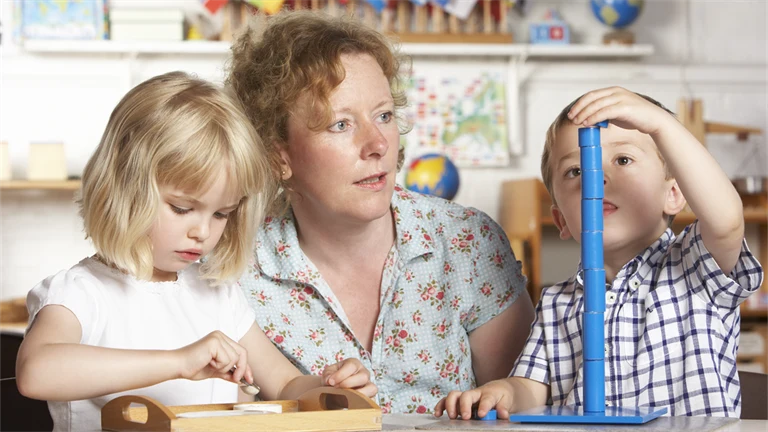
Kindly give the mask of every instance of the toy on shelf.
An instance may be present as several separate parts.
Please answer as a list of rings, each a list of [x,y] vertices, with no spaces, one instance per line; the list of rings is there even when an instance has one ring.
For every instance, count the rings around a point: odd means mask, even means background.
[[[117,431],[200,431],[223,430],[234,432],[301,431],[357,431],[382,430],[382,415],[380,407],[369,398],[354,390],[320,387],[308,391],[295,400],[262,402],[175,406],[167,407],[148,397],[130,395],[118,397],[105,404],[101,411],[102,430]],[[131,404],[144,405],[139,407],[131,408]],[[260,405],[268,409],[259,409]]]
[[[529,24],[530,44],[570,44],[570,33],[568,25],[563,20],[558,12],[554,9],[550,9],[545,16],[544,21]]]
[[[603,44],[618,44],[631,45],[635,43],[635,37],[633,32],[625,29],[637,19],[641,12],[644,5],[644,0],[591,0],[591,8],[595,16],[601,23],[614,29],[603,36]]]
[[[643,424],[667,413],[667,408],[656,409],[651,407],[607,407],[605,397],[605,359],[604,342],[605,282],[603,235],[603,212],[604,178],[600,137],[600,128],[608,127],[608,122],[604,121],[592,127],[579,128],[578,139],[580,154],[581,180],[581,215],[582,219],[581,234],[581,254],[584,277],[584,311],[582,316],[583,348],[584,406],[543,406],[511,415],[509,421],[527,423],[575,423],[598,424]]]
[[[307,9],[336,16],[344,14],[354,16],[368,25],[405,43],[513,43],[513,38],[508,28],[508,14],[510,7],[507,0],[463,0],[457,4],[445,2],[420,0],[294,0],[290,3],[261,1],[263,5],[270,5],[269,9],[258,7],[255,1],[233,0],[222,6],[219,0],[216,4],[215,13],[224,13],[224,20],[221,40],[232,40],[232,36],[245,21],[246,17],[257,9],[261,10],[270,15],[282,8],[290,7],[295,10]]]

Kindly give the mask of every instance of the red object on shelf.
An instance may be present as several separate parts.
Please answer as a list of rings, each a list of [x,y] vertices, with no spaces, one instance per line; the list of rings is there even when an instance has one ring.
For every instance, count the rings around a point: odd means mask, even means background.
[[[202,0],[204,6],[207,10],[213,14],[214,14],[221,8],[227,4],[228,0]]]

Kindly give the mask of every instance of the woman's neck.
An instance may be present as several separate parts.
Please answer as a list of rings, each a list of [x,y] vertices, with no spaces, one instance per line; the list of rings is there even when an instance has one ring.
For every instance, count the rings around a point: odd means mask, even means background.
[[[386,257],[395,239],[395,229],[393,217],[391,210],[381,217],[372,221],[360,223],[351,222],[347,219],[329,217],[325,218],[315,215],[303,214],[299,209],[294,209],[294,215],[299,243],[303,251],[311,261],[317,265],[323,264],[335,268],[350,265],[354,266],[362,260],[367,259],[375,259],[381,256]]]

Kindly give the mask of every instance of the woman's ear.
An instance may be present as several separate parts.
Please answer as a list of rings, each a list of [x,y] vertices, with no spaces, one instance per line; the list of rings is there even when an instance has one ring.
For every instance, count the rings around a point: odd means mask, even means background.
[[[280,166],[280,170],[281,180],[285,181],[289,180],[292,176],[292,172],[290,164],[290,157],[287,151],[283,147],[280,150],[280,159],[281,157]]]
[[[554,223],[560,233],[560,239],[566,240],[572,237],[572,233],[568,227],[566,221],[562,212],[554,205],[551,206],[551,211],[553,218]]]
[[[669,188],[665,202],[664,209],[664,214],[671,216],[676,215],[684,209],[687,203],[685,198],[682,193],[676,180],[672,179],[670,188]]]

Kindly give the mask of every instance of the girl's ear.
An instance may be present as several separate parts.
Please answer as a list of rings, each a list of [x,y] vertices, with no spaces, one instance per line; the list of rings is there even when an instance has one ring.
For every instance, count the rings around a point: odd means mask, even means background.
[[[685,207],[687,203],[685,198],[682,193],[675,179],[670,180],[671,184],[666,197],[664,208],[664,214],[671,216],[675,215],[682,211]]]
[[[560,233],[560,239],[566,240],[573,237],[571,232],[567,225],[566,221],[562,212],[554,205],[551,206],[551,211],[553,218],[554,224],[558,229]]]

